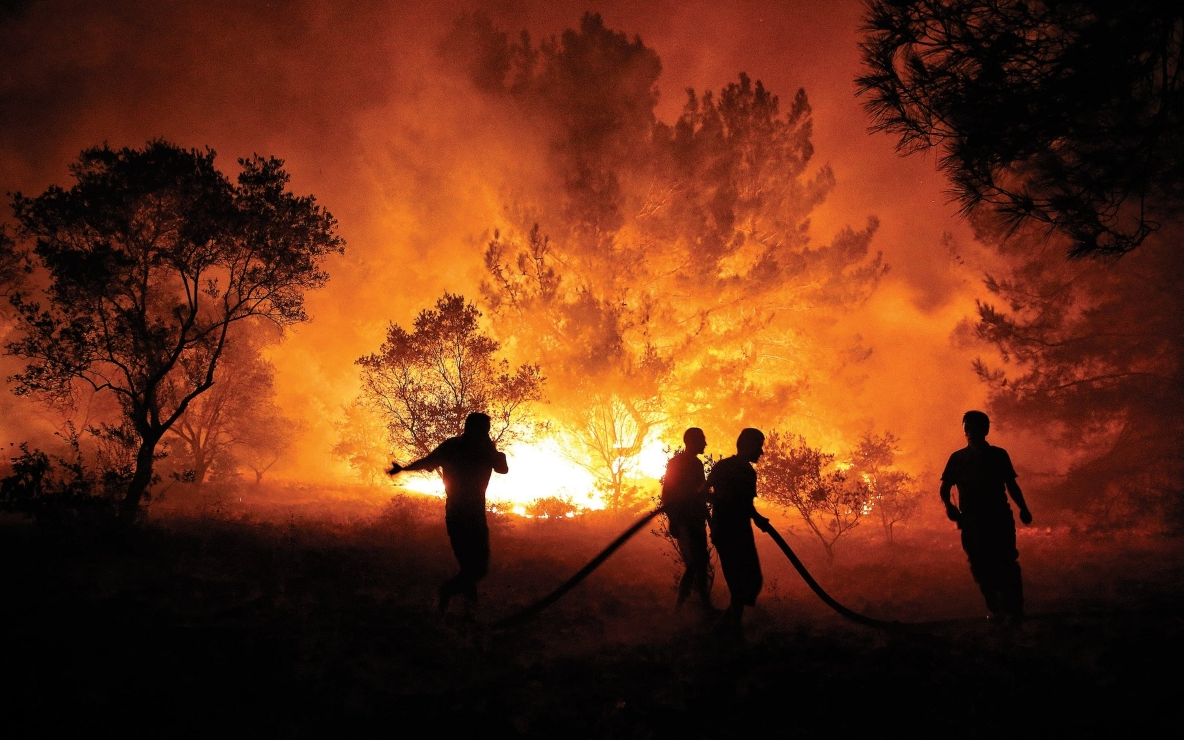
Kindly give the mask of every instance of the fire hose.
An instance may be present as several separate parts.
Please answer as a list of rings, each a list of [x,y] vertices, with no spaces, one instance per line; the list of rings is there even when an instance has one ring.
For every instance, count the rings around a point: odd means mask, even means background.
[[[574,575],[549,594],[516,614],[498,621],[491,626],[496,629],[509,627],[520,623],[532,617],[557,601],[594,571],[618,549],[664,510],[660,507],[645,515],[614,540]]]
[[[496,629],[502,629],[519,624],[536,615],[557,601],[594,571],[618,549],[664,510],[660,507],[646,514],[622,533],[574,575],[546,596],[513,615],[495,622],[492,627]],[[843,617],[866,626],[885,628],[900,626],[900,623],[876,619],[853,611],[832,598],[815,580],[788,544],[772,525],[766,522],[765,532],[770,536],[814,593],[826,604]]]
[[[806,583],[822,601],[843,617],[865,626],[880,627],[893,627],[900,626],[900,622],[891,622],[870,617],[855,612],[841,604],[828,594],[816,581],[777,530],[770,524],[766,523],[765,532],[772,538]]]

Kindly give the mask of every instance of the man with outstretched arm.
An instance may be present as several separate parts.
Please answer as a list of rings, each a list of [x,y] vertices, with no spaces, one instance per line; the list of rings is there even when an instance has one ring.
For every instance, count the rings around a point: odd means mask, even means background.
[[[447,439],[427,456],[405,466],[393,463],[387,473],[393,476],[402,471],[417,471],[441,469],[446,493],[446,526],[453,551],[459,565],[459,573],[440,586],[438,593],[438,607],[441,612],[446,611],[451,598],[459,593],[464,595],[467,611],[471,612],[477,603],[477,583],[487,574],[489,559],[489,535],[486,517],[486,491],[492,472],[508,473],[506,455],[498,450],[489,435],[491,424],[490,417],[482,413],[471,413],[466,417],[463,435]]]
[[[706,482],[711,510],[711,535],[731,597],[730,604],[721,621],[721,629],[735,636],[741,635],[741,620],[744,607],[754,605],[763,583],[752,527],[752,522],[765,531],[769,526],[769,520],[754,509],[757,477],[753,465],[763,454],[764,434],[757,429],[745,428],[737,439],[737,455],[723,459],[714,466]]]
[[[708,444],[702,429],[691,427],[683,435],[684,449],[669,460],[662,482],[662,505],[668,520],[668,531],[675,540],[684,565],[684,572],[679,583],[677,605],[681,607],[693,590],[697,594],[699,604],[706,613],[714,613],[707,579],[708,557],[706,526],[708,513],[703,462],[699,458]]]
[[[1027,526],[1033,520],[1017,481],[1017,476],[1007,451],[991,445],[986,440],[990,426],[988,415],[980,411],[967,411],[963,417],[963,429],[968,445],[951,455],[942,475],[940,493],[948,518],[958,524],[963,548],[967,555],[972,575],[984,596],[991,619],[1006,622],[1019,621],[1023,615],[1023,586],[1016,545],[1015,523],[1007,498],[1008,493],[1019,509],[1020,520]],[[956,486],[958,493],[957,506],[951,499],[951,490]]]

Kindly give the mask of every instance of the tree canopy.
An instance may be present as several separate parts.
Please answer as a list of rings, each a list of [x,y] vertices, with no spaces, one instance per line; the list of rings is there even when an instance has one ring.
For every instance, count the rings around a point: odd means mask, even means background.
[[[803,437],[775,431],[768,434],[758,472],[762,488],[762,497],[786,509],[792,508],[800,514],[808,529],[823,547],[829,560],[834,561],[836,543],[859,524],[870,508],[866,489],[851,480],[845,470],[835,464],[835,455],[810,447]]]
[[[506,217],[487,244],[484,297],[495,328],[553,380],[552,411],[584,450],[607,449],[626,454],[654,441],[656,430],[688,422],[721,431],[749,419],[756,424],[783,417],[809,386],[808,374],[842,363],[833,347],[846,342],[825,336],[836,312],[869,296],[885,268],[870,246],[877,221],[840,231],[829,244],[811,241],[809,217],[835,185],[830,167],[813,165],[811,108],[802,89],[784,100],[744,73],[717,91],[688,92],[683,114],[671,125],[655,118],[660,60],[641,40],[607,28],[599,15],[588,14],[577,28],[536,44],[524,35],[516,41],[480,21],[458,27],[451,50],[467,55],[472,81],[549,148],[550,187],[536,191],[507,188]],[[615,452],[604,457],[602,478],[618,480],[630,463]]]
[[[68,188],[53,186],[35,198],[15,194],[12,203],[24,247],[12,246],[31,274],[25,286],[9,289],[18,327],[7,351],[28,360],[24,371],[14,377],[16,394],[35,394],[51,402],[69,403],[79,390],[113,394],[138,438],[136,468],[122,505],[125,516],[134,515],[151,481],[155,446],[198,396],[211,387],[233,325],[255,315],[284,326],[306,320],[304,293],[325,284],[324,259],[344,250],[333,217],[311,197],[291,194],[281,160],[256,156],[238,160],[241,170],[234,183],[215,167],[213,150],[188,150],[157,139],[138,149],[99,147],[84,150],[70,169],[75,184]]]
[[[500,345],[482,331],[479,322],[481,313],[462,296],[445,293],[432,308],[419,312],[411,332],[392,322],[388,327],[387,336],[379,351],[356,360],[361,369],[362,399],[383,418],[397,453],[424,456],[446,439],[461,432],[468,413],[486,412],[492,419],[491,435],[497,442],[507,442],[528,431],[530,403],[541,399],[544,379],[535,365],[522,365],[512,371],[508,361],[495,357]]]
[[[966,212],[986,208],[1012,230],[1022,224],[1038,225],[1067,239],[1069,255],[1115,255],[1133,250],[1165,223],[1180,216],[1184,189],[1184,10],[1177,4],[1145,1],[1079,0],[871,0],[866,18],[866,35],[862,44],[865,73],[856,80],[876,129],[897,135],[902,152],[935,149]]]
[[[1178,447],[1184,426],[1177,411],[1184,403],[1184,312],[1178,283],[1184,255],[1170,243],[1156,239],[1114,265],[1093,262],[1065,262],[1054,244],[1040,245],[1034,236],[1020,234],[999,247],[1015,261],[1008,267],[987,277],[988,298],[980,303],[973,333],[998,351],[1002,362],[977,361],[976,369],[990,389],[990,410],[1012,428],[1030,431],[1051,444],[1043,473],[1054,475],[1044,487],[1044,499],[1053,507],[1093,514],[1104,527],[1156,521],[1178,528],[1184,521],[1184,459]]]
[[[195,487],[199,489],[212,469],[231,471],[241,463],[253,471],[258,483],[291,442],[293,429],[298,423],[285,417],[276,404],[274,384],[275,368],[261,353],[263,343],[270,338],[257,331],[240,331],[227,343],[215,373],[213,386],[192,401],[186,411],[170,429],[185,451],[185,463],[193,473]]]

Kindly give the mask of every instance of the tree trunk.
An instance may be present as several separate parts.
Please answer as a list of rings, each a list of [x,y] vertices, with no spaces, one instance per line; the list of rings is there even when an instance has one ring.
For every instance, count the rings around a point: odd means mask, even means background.
[[[120,507],[119,518],[123,521],[129,523],[134,520],[139,510],[139,504],[152,481],[155,450],[155,446],[159,440],[159,436],[141,436],[141,445],[137,453],[136,462],[136,468],[128,487],[127,493]]]
[[[194,489],[195,493],[200,493],[210,465],[203,452],[200,448],[194,446]]]

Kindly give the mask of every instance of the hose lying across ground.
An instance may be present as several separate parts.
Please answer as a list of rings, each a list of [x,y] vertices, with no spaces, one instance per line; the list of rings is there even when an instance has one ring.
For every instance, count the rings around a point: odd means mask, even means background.
[[[506,628],[522,623],[557,601],[594,571],[618,549],[657,516],[664,511],[660,507],[645,515],[614,540],[574,575],[549,594],[516,614],[498,621],[491,626],[496,629]],[[766,531],[786,556],[802,578],[820,599],[843,617],[863,625],[882,628],[900,626],[900,622],[890,622],[865,616],[851,610],[836,601],[818,584],[783,538],[772,526],[768,525]]]
[[[840,615],[857,623],[874,627],[891,627],[900,626],[900,622],[891,622],[866,616],[853,611],[839,603],[824,590],[811,575],[800,560],[779,533],[770,523],[766,531],[786,556],[802,578],[820,599]]]
[[[495,628],[504,628],[518,624],[532,617],[558,600],[583,580],[597,568],[621,546],[663,511],[660,507],[645,515],[631,526],[574,575],[548,595],[516,614],[498,621],[491,626]]]

